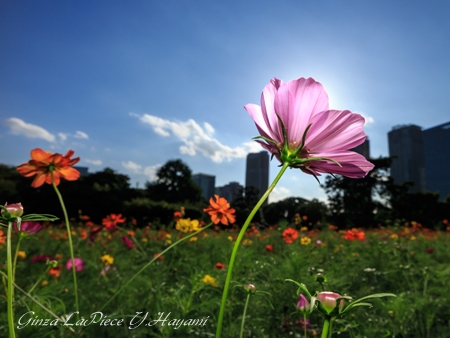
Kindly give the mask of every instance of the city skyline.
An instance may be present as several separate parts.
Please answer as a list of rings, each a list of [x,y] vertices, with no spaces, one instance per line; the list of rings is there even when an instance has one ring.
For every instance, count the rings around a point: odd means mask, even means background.
[[[371,157],[388,156],[387,132],[395,125],[410,123],[426,129],[448,122],[450,66],[450,46],[441,42],[450,40],[450,23],[447,19],[450,2],[429,3],[401,0],[394,2],[364,2],[353,0],[340,3],[330,1],[273,3],[265,0],[241,2],[235,0],[219,3],[201,0],[189,4],[176,1],[152,2],[137,0],[131,3],[46,1],[23,4],[10,0],[0,3],[1,52],[0,119],[1,163],[16,166],[28,161],[30,149],[37,148],[65,154],[71,148],[80,159],[79,165],[94,173],[107,167],[129,176],[132,187],[153,180],[157,169],[169,160],[180,159],[190,167],[193,173],[208,173],[216,176],[216,185],[222,186],[234,181],[244,186],[246,155],[263,150],[252,138],[259,133],[244,107],[248,103],[260,104],[261,89],[274,77],[287,81],[303,77],[312,77],[323,85],[329,97],[330,109],[349,110],[366,118],[364,129],[370,140]],[[287,170],[270,196],[270,202],[292,196],[327,201],[327,195],[314,178],[297,170]],[[269,163],[269,182],[278,174],[278,161]]]

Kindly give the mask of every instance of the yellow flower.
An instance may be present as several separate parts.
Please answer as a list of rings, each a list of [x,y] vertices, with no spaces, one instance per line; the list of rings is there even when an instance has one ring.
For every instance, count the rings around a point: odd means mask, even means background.
[[[198,238],[197,237],[193,237],[189,239],[190,242],[194,242],[198,240]]]
[[[17,257],[21,259],[25,259],[26,257],[27,256],[25,251],[18,251],[17,253]]]
[[[303,245],[309,245],[311,243],[311,239],[308,237],[303,237],[300,239],[300,243]]]
[[[147,238],[142,238],[141,241],[143,242],[147,242],[148,241]]]
[[[396,234],[392,234],[390,237],[391,239],[396,240],[398,239],[398,235]]]
[[[411,240],[413,241],[417,239],[416,238],[415,236],[411,236],[410,239]]]
[[[228,236],[227,238],[229,241],[233,241],[233,237],[232,236]]]
[[[202,280],[203,283],[208,284],[209,284],[214,287],[217,287],[218,285],[215,278],[207,274]]]
[[[101,257],[102,262],[106,263],[104,264],[107,265],[112,265],[114,262],[114,258],[111,256],[107,254]]]
[[[168,245],[172,244],[172,241],[170,240],[166,240],[166,244]]]
[[[301,227],[300,231],[303,232],[309,231],[308,230],[308,228],[306,227]]]
[[[252,240],[248,240],[246,239],[242,241],[242,244],[245,245],[251,245],[252,244]]]
[[[172,238],[171,234],[166,234],[165,237],[167,239],[171,239]]]
[[[359,253],[354,252],[353,254],[352,252],[352,256],[355,257],[359,257]]]
[[[43,280],[45,281],[42,281],[41,286],[43,287],[49,284],[47,280]]]
[[[176,224],[176,229],[181,232],[186,233],[190,231],[197,231],[200,229],[198,220],[192,220],[192,222],[190,218],[186,218],[188,219],[179,219]]]

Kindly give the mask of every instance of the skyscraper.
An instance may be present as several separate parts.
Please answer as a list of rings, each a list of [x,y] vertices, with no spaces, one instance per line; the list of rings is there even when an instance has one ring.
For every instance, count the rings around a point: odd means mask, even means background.
[[[226,199],[230,203],[234,201],[238,194],[242,191],[243,187],[242,185],[237,182],[231,182],[221,187],[217,187],[216,189],[216,193],[220,196]]]
[[[366,139],[363,143],[356,147],[352,149],[351,150],[358,153],[362,155],[368,160],[370,159],[370,145],[369,140],[367,137]]]
[[[258,196],[261,197],[265,193],[268,188],[269,182],[269,156],[266,151],[262,151],[258,153],[250,153],[247,155],[246,168],[246,180],[245,182],[246,188],[251,187],[258,189]]]
[[[413,182],[415,185],[410,188],[410,192],[423,192],[426,190],[425,167],[424,153],[423,136],[421,127],[414,125],[399,125],[401,126],[396,126],[388,133],[389,153],[390,156],[395,156],[391,165],[391,176],[393,179],[395,184],[401,184],[405,182]]]
[[[426,177],[426,187],[429,192],[439,192],[441,200],[444,200],[446,196],[450,195],[450,122],[449,122],[427,129],[423,131],[423,139],[425,159]]]
[[[201,173],[199,173],[192,175],[192,177],[193,181],[201,188],[202,192],[202,196],[207,200],[214,196],[215,188],[215,176]]]

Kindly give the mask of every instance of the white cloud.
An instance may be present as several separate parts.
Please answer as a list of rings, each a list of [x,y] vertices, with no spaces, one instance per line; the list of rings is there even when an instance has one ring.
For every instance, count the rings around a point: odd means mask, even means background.
[[[162,166],[160,164],[156,164],[158,165],[150,166],[145,167],[144,172],[143,170],[144,175],[148,177],[149,181],[155,181],[156,179],[156,174],[157,170]]]
[[[139,117],[140,121],[151,126],[154,132],[164,137],[172,136],[178,138],[184,143],[179,149],[182,154],[193,156],[199,153],[217,163],[225,161],[229,161],[235,158],[245,158],[249,152],[258,152],[262,150],[260,145],[255,142],[246,142],[239,146],[233,148],[223,144],[212,136],[214,133],[214,129],[209,123],[204,123],[202,128],[197,122],[192,119],[185,121],[171,121],[155,116],[147,114],[141,115],[130,113],[131,116]]]
[[[140,173],[140,168],[141,170],[142,166],[138,164],[131,161],[127,161],[129,162],[121,162],[122,166],[129,170],[130,170],[136,173]]]
[[[66,140],[67,140],[68,134],[66,134],[61,132],[59,133],[58,134],[58,135],[61,141],[62,142]]]
[[[276,202],[282,200],[291,196],[292,195],[289,189],[284,187],[278,186],[280,187],[275,187],[271,194],[269,195],[269,199],[270,203]]]
[[[100,160],[93,160],[85,159],[84,161],[93,165],[98,166],[102,165],[102,161]]]
[[[87,139],[90,137],[87,134],[81,131],[77,131],[74,136],[76,138],[83,139]]]
[[[374,123],[375,122],[373,117],[367,115],[367,114],[359,112],[354,112],[363,116],[365,120],[365,124],[364,125],[366,126]]]
[[[10,130],[13,135],[21,135],[30,138],[38,138],[43,139],[49,142],[54,142],[56,137],[43,128],[39,126],[27,123],[22,120],[18,118],[10,118],[6,120],[5,119],[4,124],[10,127]]]

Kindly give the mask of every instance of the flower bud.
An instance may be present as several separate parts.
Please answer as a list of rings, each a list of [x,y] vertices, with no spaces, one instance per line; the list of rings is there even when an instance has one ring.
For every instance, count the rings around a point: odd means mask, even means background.
[[[300,294],[300,296],[299,300],[297,304],[297,308],[303,313],[304,313],[308,312],[310,308],[310,304],[306,298],[303,294]]]
[[[256,293],[256,286],[252,284],[246,284],[244,287],[244,289],[248,292],[246,293],[252,294]]]
[[[5,207],[10,215],[10,218],[15,218],[20,217],[23,215],[24,209],[23,211],[23,206],[19,203],[9,204],[9,206],[6,202],[4,206]],[[0,214],[4,215],[5,212],[3,208]]]
[[[325,311],[327,315],[330,315],[336,307],[337,305],[337,299],[341,297],[341,295],[337,293],[325,291],[321,292],[317,295],[317,299],[320,303]],[[343,298],[340,302],[339,307],[339,312],[342,311],[344,305],[344,301]]]

